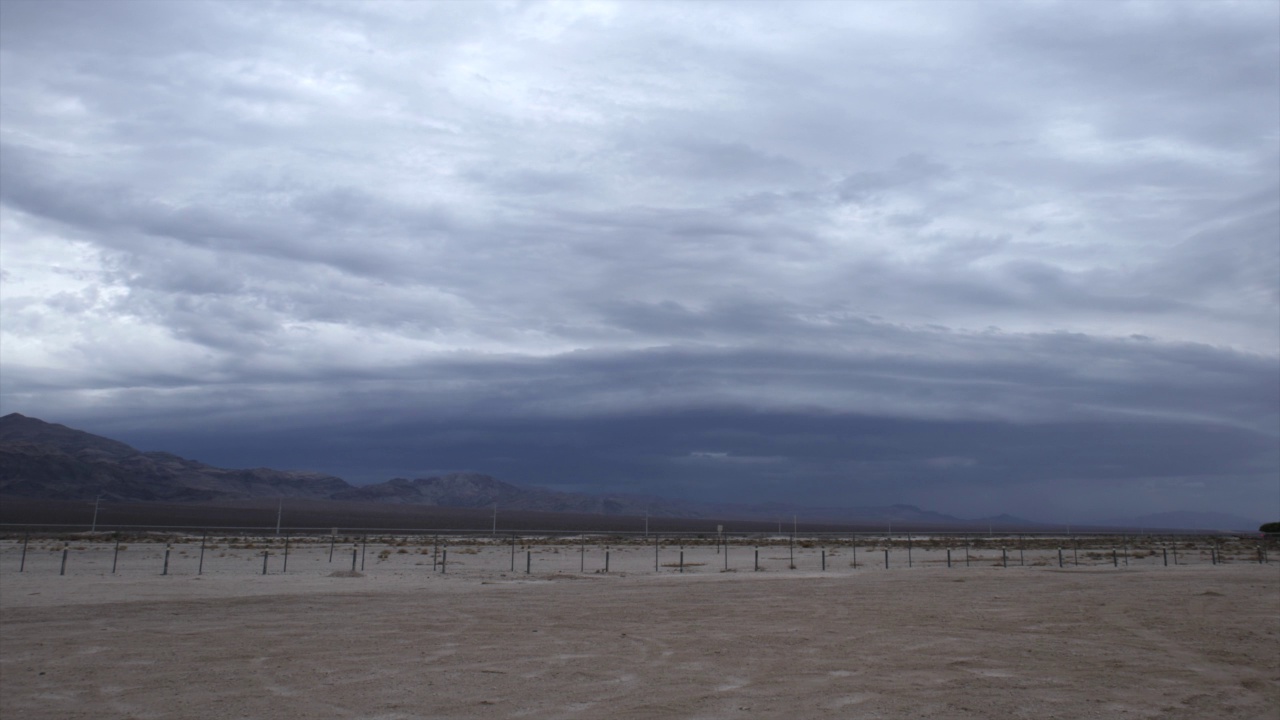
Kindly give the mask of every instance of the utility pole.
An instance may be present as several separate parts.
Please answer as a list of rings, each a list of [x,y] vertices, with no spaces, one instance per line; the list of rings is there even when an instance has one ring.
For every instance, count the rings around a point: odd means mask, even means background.
[[[96,532],[96,520],[97,520],[100,502],[102,496],[99,494],[95,499],[95,503],[92,523],[91,528],[91,532]]]
[[[497,506],[498,507],[496,500],[493,505],[493,510],[492,535],[496,537]]]
[[[276,529],[276,535],[279,536],[281,532],[282,512],[282,496],[278,500],[277,520]]]

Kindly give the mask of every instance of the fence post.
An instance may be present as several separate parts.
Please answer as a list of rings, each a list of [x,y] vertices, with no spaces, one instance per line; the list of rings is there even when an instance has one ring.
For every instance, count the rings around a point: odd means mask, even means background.
[[[684,552],[685,551],[681,550],[679,556],[679,572],[683,574],[684,562]]]
[[[888,548],[884,548],[884,563],[885,569],[889,569],[889,552]]]
[[[826,552],[824,548],[821,552],[821,569],[824,573],[826,569]]]
[[[440,568],[442,573],[447,573],[447,545],[441,550],[441,561]]]
[[[25,532],[24,535],[19,572],[23,572],[25,568],[25,558],[27,551],[29,536],[29,532]]]
[[[363,572],[365,568],[365,559],[367,544],[367,534],[362,536],[362,540],[360,552],[360,570]]]
[[[1168,567],[1168,550],[1167,546],[1162,548],[1163,560],[1163,566]]]
[[[947,565],[948,569],[952,567],[951,556],[951,550],[949,547],[946,551]]]
[[[202,535],[198,567],[198,575],[202,575],[203,561],[207,536],[207,530]],[[117,549],[119,543],[117,539]],[[114,562],[113,564],[113,573],[114,571]]]
[[[287,573],[287,564],[289,555],[290,537],[289,535],[286,535],[284,548],[283,561],[282,573]]]
[[[113,557],[112,574],[115,574],[116,572],[120,542],[119,536],[117,535]]]
[[[605,567],[604,569],[606,574],[609,573],[610,565],[610,551],[606,549],[605,554]]]
[[[333,559],[334,551],[336,540],[336,528],[334,528],[331,535],[331,543],[329,557],[329,562],[332,563]]]
[[[263,552],[263,562],[262,575],[266,575],[267,573],[268,559],[269,551],[265,550]]]
[[[853,540],[852,547],[852,565],[854,570],[858,569],[857,568],[857,556],[856,539],[856,535]]]
[[[1007,549],[1002,547],[1002,566],[1007,569]]]
[[[655,563],[655,573],[660,572],[659,561],[659,536],[655,534],[654,537]]]
[[[1058,549],[1058,555],[1059,567],[1062,568],[1064,564],[1063,559],[1063,550],[1060,546]]]
[[[65,571],[67,562],[68,554],[68,549],[65,545],[62,554],[61,564],[60,575],[65,575]]]
[[[970,545],[966,542],[965,551],[965,561],[966,567],[970,567]]]
[[[724,544],[723,553],[724,570],[727,571],[728,569],[728,549],[727,538],[723,540]],[[1259,550],[1260,556],[1261,558],[1261,550]]]
[[[167,575],[167,571],[169,563],[170,549],[167,545],[165,552],[162,573],[162,575]]]
[[[754,571],[759,571],[759,552],[758,547],[755,550]]]
[[[526,574],[531,574],[531,551],[526,551]]]
[[[585,573],[585,538],[581,539],[580,562],[580,572]]]
[[[1115,548],[1113,548],[1113,567],[1118,567],[1118,557],[1117,552]]]
[[[516,544],[516,535],[513,533],[511,537],[511,564],[510,571],[514,573],[515,566]]]
[[[908,545],[908,564],[909,568],[913,566],[913,552],[912,554],[913,546],[912,536],[909,532],[907,535]]]

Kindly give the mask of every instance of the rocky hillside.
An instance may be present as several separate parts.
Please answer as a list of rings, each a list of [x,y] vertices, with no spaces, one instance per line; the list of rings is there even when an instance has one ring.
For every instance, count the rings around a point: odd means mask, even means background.
[[[565,513],[688,516],[697,515],[674,502],[653,498],[621,495],[601,496],[557,492],[541,488],[516,486],[479,473],[455,473],[411,480],[399,478],[371,485],[353,486],[337,476],[266,469],[228,469],[211,466],[164,452],[143,452],[121,442],[15,413],[0,418],[0,495],[57,500],[89,500],[99,496],[107,500],[189,502],[286,496],[317,499],[458,507],[488,507],[496,502],[502,509]]]
[[[74,429],[14,413],[0,418],[0,494],[46,499],[85,500],[100,496],[109,500],[154,501],[205,501],[271,496],[325,498],[352,487],[340,478],[316,473],[278,471],[264,468],[235,470],[214,467],[163,452],[143,452],[119,442]]]

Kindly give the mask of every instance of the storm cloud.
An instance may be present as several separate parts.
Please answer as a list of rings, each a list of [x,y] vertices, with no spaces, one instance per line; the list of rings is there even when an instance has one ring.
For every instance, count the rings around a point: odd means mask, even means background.
[[[0,8],[0,405],[16,411],[218,464],[311,468],[364,482],[462,468],[568,489],[860,504],[915,502],[943,511],[1064,519],[1195,508],[1259,516],[1280,514],[1280,14],[1274,3],[752,3],[69,3],[12,1]]]

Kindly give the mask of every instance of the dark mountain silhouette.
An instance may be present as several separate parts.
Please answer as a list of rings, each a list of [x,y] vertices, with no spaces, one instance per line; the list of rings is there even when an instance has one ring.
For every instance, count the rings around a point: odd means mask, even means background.
[[[206,501],[271,496],[325,498],[350,486],[340,478],[318,473],[278,471],[264,468],[232,470],[214,467],[163,452],[142,452],[121,442],[15,413],[0,418],[0,494],[35,498],[69,500],[101,498],[122,501]]]
[[[888,527],[913,525],[956,526],[965,521],[907,505],[851,509],[833,508],[814,509],[786,504],[720,504],[687,502],[630,494],[594,495],[561,492],[509,483],[479,473],[461,472],[420,479],[397,479],[356,487],[337,477],[318,473],[281,471],[263,468],[238,470],[219,468],[164,452],[143,452],[121,442],[15,413],[0,418],[0,495],[50,500],[91,500],[97,497],[115,501],[172,502],[222,501],[274,497],[481,509],[496,504],[504,511],[696,518],[751,519],[778,523],[784,528],[793,519],[805,522],[844,522],[856,520]]]
[[[118,441],[14,413],[0,417],[0,496],[61,501],[92,500],[99,497],[109,501],[166,503],[221,502],[283,497],[312,500],[479,509],[497,505],[502,512],[519,511],[566,514],[698,519],[753,520],[787,531],[791,523],[856,524],[868,529],[913,530],[1046,529],[1050,526],[1007,515],[969,521],[909,505],[845,508],[812,508],[783,503],[732,504],[692,502],[629,494],[595,495],[559,492],[544,488],[511,484],[480,473],[460,472],[419,479],[399,478],[359,487],[327,474],[266,469],[223,469],[163,452],[144,452]],[[1258,524],[1241,518],[1190,513],[1170,513],[1116,521],[1111,526],[1166,528],[1239,529]]]

